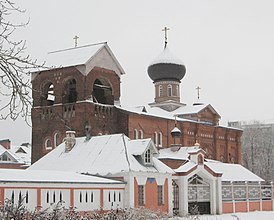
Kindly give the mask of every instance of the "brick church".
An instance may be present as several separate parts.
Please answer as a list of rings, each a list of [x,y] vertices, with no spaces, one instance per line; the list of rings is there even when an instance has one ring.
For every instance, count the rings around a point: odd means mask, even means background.
[[[91,45],[53,52],[48,54],[46,64],[49,68],[32,73],[33,100],[32,113],[32,162],[36,161],[59,145],[63,140],[67,130],[76,131],[76,136],[85,136],[89,137],[98,135],[123,133],[132,139],[152,138],[157,148],[161,149],[173,146],[193,146],[197,141],[205,152],[207,158],[229,163],[241,163],[241,146],[240,139],[242,134],[241,130],[229,127],[220,126],[219,122],[221,117],[210,104],[198,103],[188,106],[181,102],[180,91],[181,82],[186,72],[185,64],[173,55],[169,48],[165,46],[163,52],[148,66],[148,73],[155,87],[155,102],[131,109],[123,107],[120,102],[121,91],[120,86],[120,79],[125,72],[106,43],[99,43]],[[178,138],[173,138],[176,133]]]

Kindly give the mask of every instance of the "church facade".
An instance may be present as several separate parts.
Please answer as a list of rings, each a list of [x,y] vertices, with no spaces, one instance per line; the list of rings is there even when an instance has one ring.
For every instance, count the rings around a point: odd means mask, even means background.
[[[106,43],[97,44],[49,53],[46,64],[49,68],[32,73],[33,98],[32,117],[32,162],[34,162],[52,150],[61,143],[67,130],[75,130],[77,136],[95,136],[99,134],[110,134],[123,133],[132,139],[147,138],[152,138],[158,149],[170,147],[174,142],[171,133],[175,123],[181,133],[179,143],[183,146],[192,146],[198,141],[206,153],[206,157],[230,163],[241,163],[241,145],[240,140],[242,133],[241,129],[219,126],[220,116],[210,104],[196,103],[192,106],[187,106],[180,102],[180,83],[186,72],[186,68],[182,62],[172,54],[170,50],[166,47],[158,58],[154,60],[148,68],[148,73],[155,86],[155,97],[153,103],[131,109],[121,106],[120,99],[121,92],[120,87],[120,79],[125,72]]]

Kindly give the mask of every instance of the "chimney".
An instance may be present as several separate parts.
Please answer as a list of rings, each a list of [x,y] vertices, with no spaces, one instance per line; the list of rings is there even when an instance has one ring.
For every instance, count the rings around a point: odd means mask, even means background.
[[[0,140],[0,145],[2,145],[5,149],[9,150],[11,146],[11,141],[8,139],[3,139],[5,140]]]
[[[67,152],[71,151],[71,150],[74,146],[76,142],[75,136],[76,132],[74,131],[66,131],[65,144],[65,152]]]

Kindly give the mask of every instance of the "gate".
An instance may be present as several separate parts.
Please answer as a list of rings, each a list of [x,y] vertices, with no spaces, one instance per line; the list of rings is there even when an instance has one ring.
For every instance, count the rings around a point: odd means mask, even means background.
[[[188,212],[191,214],[210,214],[210,185],[204,181],[203,180],[202,178],[197,175],[192,176],[188,181]]]

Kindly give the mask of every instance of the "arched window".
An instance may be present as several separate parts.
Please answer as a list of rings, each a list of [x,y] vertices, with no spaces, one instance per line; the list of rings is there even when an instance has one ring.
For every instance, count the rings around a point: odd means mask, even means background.
[[[198,164],[201,165],[203,164],[204,160],[203,155],[199,154],[198,157]]]
[[[80,195],[79,200],[81,204],[82,202],[82,192],[80,192]]]
[[[155,145],[158,146],[158,135],[156,131],[154,134],[154,139],[153,137]]]
[[[115,203],[116,201],[116,194],[115,191],[113,197],[114,195],[113,199]]]
[[[148,151],[145,152],[145,164],[150,164],[151,162],[151,152],[150,148],[146,150]]]
[[[54,147],[57,147],[60,143],[60,138],[58,133],[55,133],[54,136]]]
[[[14,191],[12,191],[11,200],[12,204],[14,204]]]
[[[65,83],[63,98],[63,103],[72,103],[77,101],[77,97],[76,84],[76,80],[74,79],[70,79]]]
[[[62,192],[60,191],[59,197],[59,201],[63,201],[62,196]]]
[[[25,200],[26,204],[28,204],[29,199],[28,190],[26,193]]]
[[[22,203],[22,195],[20,190],[19,195],[18,203],[20,203],[18,204]]]
[[[134,129],[134,139],[138,139],[138,133],[137,129]]]
[[[159,85],[159,97],[162,97],[163,95],[163,89],[162,85]]]
[[[50,139],[46,139],[45,143],[45,147],[47,150],[52,149],[52,145]]]
[[[162,133],[160,132],[158,132],[158,146],[161,147],[162,147]]]
[[[139,130],[139,139],[143,139],[143,131],[141,130]]]
[[[56,197],[55,192],[54,190],[53,197],[53,203],[57,202],[56,201]]]
[[[168,96],[172,96],[172,85],[168,85],[167,90]]]
[[[91,202],[93,203],[94,198],[93,191],[91,194]]]
[[[88,202],[88,193],[86,191],[85,198],[87,204]]]
[[[110,191],[108,197],[109,202],[111,202],[111,198]]]
[[[119,192],[119,202],[121,202],[121,192]]]

